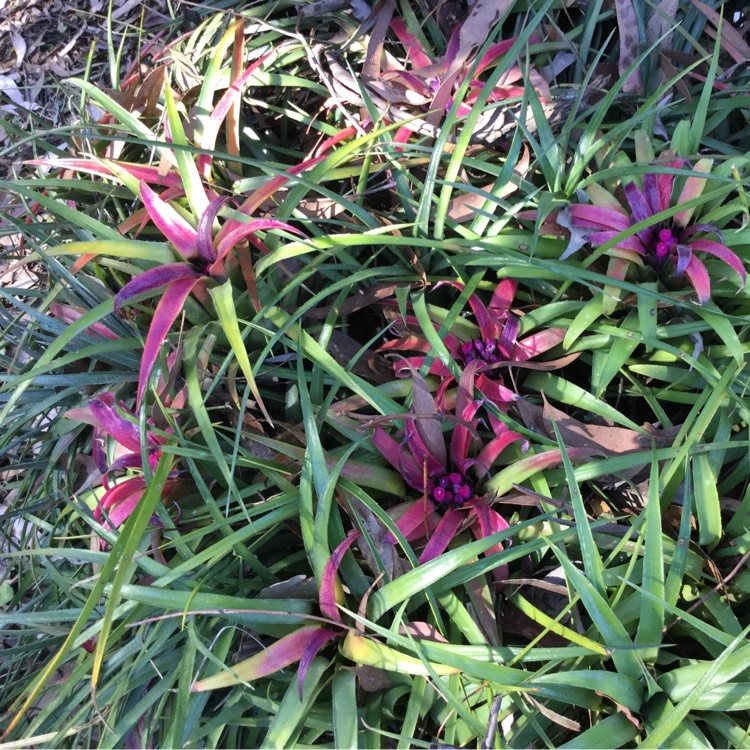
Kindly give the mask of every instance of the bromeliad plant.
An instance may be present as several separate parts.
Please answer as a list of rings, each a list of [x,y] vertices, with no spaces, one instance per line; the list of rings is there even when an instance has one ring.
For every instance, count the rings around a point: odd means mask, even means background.
[[[528,443],[521,434],[512,430],[489,411],[488,416],[493,436],[483,441],[479,434],[481,420],[479,414],[485,402],[474,398],[474,390],[481,360],[476,359],[467,365],[459,381],[452,413],[441,412],[425,381],[412,370],[412,409],[405,419],[403,431],[392,435],[380,426],[376,426],[372,442],[389,463],[400,472],[406,484],[419,492],[421,497],[408,503],[396,522],[397,527],[408,541],[428,540],[419,557],[419,562],[424,563],[441,555],[448,547],[462,528],[468,528],[478,540],[510,528],[506,519],[492,507],[495,496],[486,486],[491,470],[504,451],[513,443],[520,443],[524,453],[528,448]],[[560,462],[560,451],[552,450],[530,457],[537,471]],[[508,573],[506,566],[500,566],[493,571],[497,580],[504,580]],[[486,551],[488,556],[503,550],[502,544],[498,543]],[[441,423],[451,424],[447,446]]]
[[[467,116],[485,85],[478,77],[496,65],[518,39],[512,38],[491,45],[477,62],[469,60],[469,54],[482,44],[492,30],[492,25],[480,27],[480,23],[470,17],[465,24],[458,26],[451,35],[443,56],[432,58],[401,18],[392,19],[390,26],[406,51],[410,65],[407,69],[393,68],[384,71],[381,78],[395,88],[403,88],[403,99],[437,113],[438,117],[452,108],[454,94],[465,84],[469,87],[458,108],[457,114],[461,118]],[[547,83],[533,67],[527,71],[517,64],[513,64],[506,70],[489,95],[488,102],[498,102],[523,96],[525,84],[531,84],[542,98],[548,99],[550,94]],[[406,140],[414,126],[406,123],[396,136],[396,140]],[[471,68],[472,78],[467,80],[467,68]],[[428,121],[436,117],[427,114]]]
[[[682,205],[699,198],[704,192],[713,164],[712,159],[701,159],[691,166],[686,159],[671,158],[658,164],[668,171],[645,172],[640,185],[636,180],[620,179],[620,189],[611,192],[596,182],[588,186],[586,192],[592,203],[571,204],[558,218],[558,223],[571,231],[571,242],[561,259],[569,257],[585,244],[597,247],[607,244],[606,254],[610,257],[607,273],[609,277],[623,281],[632,266],[650,269],[668,287],[681,287],[687,282],[695,291],[698,303],[704,305],[710,300],[711,284],[708,270],[696,252],[720,259],[737,274],[743,287],[746,281],[746,272],[742,261],[724,242],[723,232],[713,224],[695,220],[696,204],[677,210]],[[604,312],[611,312],[619,298],[620,289],[613,284],[605,288]],[[628,232],[637,224],[646,224],[634,232]],[[686,178],[680,180],[680,171],[684,171]]]
[[[220,209],[226,199],[217,197],[210,202],[194,228],[172,207],[158,196],[144,181],[140,183],[141,196],[150,218],[184,259],[180,262],[161,266],[145,271],[125,285],[116,295],[115,308],[118,312],[123,305],[143,294],[167,287],[155,309],[145,344],[139,376],[138,399],[140,403],[162,343],[178,316],[187,298],[200,285],[214,290],[223,285],[230,290],[226,274],[227,257],[237,244],[259,231],[280,228],[303,237],[300,231],[274,219],[261,219],[245,222],[234,219],[227,221],[213,238],[213,229]],[[227,311],[221,306],[224,301],[213,295],[219,317],[228,319]],[[261,405],[259,394],[254,394]]]
[[[143,270],[131,262],[128,267],[133,277],[115,296],[115,311],[139,297],[164,289],[147,332],[139,374],[136,408],[140,406],[162,344],[191,294],[216,314],[258,404],[268,419],[242,340],[234,304],[230,271],[238,267],[250,301],[256,311],[261,308],[249,247],[266,254],[269,250],[256,233],[280,228],[301,237],[301,231],[274,219],[250,219],[259,206],[286,182],[289,177],[315,165],[322,157],[300,161],[285,173],[272,177],[247,197],[234,215],[221,221],[218,215],[227,199],[211,181],[212,156],[206,153],[193,156],[190,150],[195,146],[210,153],[215,147],[222,126],[248,80],[269,57],[269,52],[252,63],[238,76],[209,113],[194,145],[187,140],[169,82],[164,84],[166,145],[159,145],[162,167],[100,158],[60,158],[46,164],[68,171],[113,177],[141,200],[143,207],[119,225],[121,234],[141,229],[151,221],[170,247],[133,239],[120,239],[118,232],[110,229],[105,241],[75,242],[51,249],[50,255],[82,254],[72,269],[78,272],[89,260],[112,257],[160,264]],[[163,140],[121,109],[109,97],[86,82],[78,83],[99,105],[109,109],[138,134],[156,142]],[[212,101],[217,82],[205,80],[200,100]]]
[[[100,473],[104,494],[98,499],[93,514],[96,522],[103,522],[104,529],[114,529],[122,525],[133,512],[148,487],[146,479],[142,474],[127,477],[120,481],[113,481],[110,475],[123,470],[143,470],[145,461],[151,470],[155,469],[161,456],[162,447],[166,444],[168,438],[151,429],[146,430],[144,444],[136,418],[122,402],[116,403],[114,393],[107,391],[90,400],[86,407],[68,410],[66,418],[93,425],[92,455],[97,468]],[[177,478],[169,477],[162,491],[162,499],[166,500],[176,486]],[[183,406],[185,401],[185,391],[176,396],[171,405],[177,407]]]
[[[512,363],[523,363],[551,349],[563,340],[565,332],[562,328],[551,328],[529,335],[519,341],[520,319],[511,309],[518,284],[513,279],[502,279],[494,291],[487,306],[475,292],[467,300],[476,321],[476,326],[465,320],[444,336],[442,340],[455,362],[465,370],[471,363],[476,362],[476,386],[485,397],[498,406],[518,399],[517,394],[503,384],[500,366]],[[428,339],[421,330],[416,317],[409,315],[403,320],[398,318],[393,305],[388,304],[385,308],[386,316],[395,320],[393,330],[399,335],[398,339],[385,343],[380,351],[410,352],[423,351],[424,355],[407,357],[393,363],[397,375],[408,374],[408,370],[422,367],[432,347]],[[445,389],[453,380],[451,372],[441,360],[434,358],[427,372],[439,376]],[[462,292],[465,286],[458,282],[441,282]],[[435,328],[439,329],[442,316],[436,315]]]

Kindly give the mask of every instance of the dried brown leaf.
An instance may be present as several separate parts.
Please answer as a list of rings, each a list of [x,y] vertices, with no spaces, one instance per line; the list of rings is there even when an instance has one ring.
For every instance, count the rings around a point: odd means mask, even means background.
[[[742,62],[750,60],[750,47],[745,41],[742,35],[724,18],[722,19],[718,13],[700,0],[691,0],[697,9],[701,11],[717,29],[721,26],[721,38],[720,42],[723,49],[737,62]]]
[[[442,466],[447,466],[447,453],[440,420],[433,419],[415,419],[416,429],[428,450]],[[413,384],[413,400],[412,409],[417,415],[435,415],[438,411],[436,403],[424,379],[415,371],[412,378]]]
[[[678,6],[677,0],[659,0],[657,1],[647,24],[647,41],[649,45],[656,43],[674,24],[674,20],[677,14]],[[671,34],[662,40],[661,46],[668,47],[671,45]]]
[[[669,444],[674,437],[675,429],[665,430],[652,429],[648,435],[627,428],[583,423],[569,416],[564,412],[554,407],[545,400],[544,408],[525,401],[519,401],[516,405],[524,424],[530,429],[551,439],[556,439],[552,423],[553,419],[557,425],[565,446],[569,448],[586,448],[610,456],[614,456],[649,449],[654,440],[659,447]]]
[[[395,0],[385,0],[374,13],[374,24],[368,41],[367,52],[361,76],[365,79],[379,79],[381,72],[381,64],[384,42],[395,8]]]
[[[635,11],[632,0],[615,0],[620,46],[620,53],[618,65],[618,71],[621,77],[639,55],[641,50],[638,35],[638,25]],[[639,93],[643,90],[639,72],[636,68],[628,77],[623,87],[623,91],[627,93]]]

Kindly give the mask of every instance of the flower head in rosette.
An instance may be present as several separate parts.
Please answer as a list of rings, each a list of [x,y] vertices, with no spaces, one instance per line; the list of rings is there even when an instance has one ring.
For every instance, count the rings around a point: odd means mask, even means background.
[[[643,174],[642,185],[632,180],[623,185],[624,203],[600,185],[593,184],[586,190],[593,203],[571,205],[557,221],[571,231],[571,243],[562,258],[567,258],[587,242],[595,247],[616,240],[608,253],[611,257],[607,275],[623,281],[631,264],[651,267],[662,280],[671,284],[688,283],[694,288],[699,304],[706,304],[710,300],[711,282],[706,266],[697,253],[720,259],[738,275],[743,287],[746,281],[746,271],[740,258],[725,244],[722,231],[710,223],[693,222],[695,207],[686,207],[665,219],[657,218],[660,214],[697,198],[703,193],[712,164],[711,159],[701,159],[694,165],[678,191],[676,184],[679,170],[689,165],[686,160],[678,159],[662,165],[670,170]],[[614,240],[618,235],[643,222],[648,224],[629,236]]]
[[[401,473],[406,483],[421,494],[420,498],[412,502],[398,520],[397,525],[406,538],[412,541],[429,536],[419,562],[425,562],[438,556],[445,550],[462,527],[467,526],[477,538],[481,539],[508,528],[508,524],[482,493],[483,482],[496,460],[511,443],[520,442],[526,447],[524,437],[493,416],[489,415],[493,436],[481,443],[477,431],[479,420],[477,415],[484,402],[473,398],[475,379],[480,360],[476,359],[466,369],[460,381],[453,414],[441,414],[425,380],[413,371],[413,402],[411,412],[405,420],[403,432],[392,435],[379,426],[375,428],[373,443],[390,464]],[[487,551],[488,555],[502,550],[502,544],[496,544]],[[502,567],[495,571],[496,577],[505,578],[508,572]],[[452,428],[447,436],[443,431],[442,423],[450,424]]]
[[[468,303],[476,324],[464,320],[442,339],[455,362],[464,369],[475,362],[476,385],[488,400],[499,406],[517,400],[518,396],[502,382],[502,364],[522,363],[551,349],[563,340],[565,333],[562,328],[551,328],[534,333],[519,340],[520,318],[511,308],[517,287],[516,280],[503,279],[494,290],[487,306],[477,293],[468,296]],[[432,346],[420,330],[415,316],[407,315],[405,320],[395,320],[394,330],[399,334],[399,338],[384,344],[380,351],[423,352],[418,356],[409,356],[393,364],[399,376],[421,367]],[[433,359],[428,372],[440,377],[445,386],[454,380],[450,371],[440,359]],[[457,282],[442,282],[463,292],[464,285]],[[439,328],[439,320],[434,320],[435,329]],[[390,316],[393,311],[387,307],[386,314]]]

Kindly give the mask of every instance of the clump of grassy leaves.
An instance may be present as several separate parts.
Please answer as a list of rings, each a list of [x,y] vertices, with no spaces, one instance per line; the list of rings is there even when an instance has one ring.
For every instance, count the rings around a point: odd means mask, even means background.
[[[1,398],[0,727],[13,746],[410,747],[624,747],[747,746],[750,714],[748,409],[747,405],[748,291],[722,262],[706,259],[712,299],[698,305],[691,284],[631,257],[618,275],[607,269],[630,236],[687,208],[675,205],[654,219],[633,220],[605,243],[581,240],[575,253],[565,210],[601,186],[615,196],[650,173],[671,174],[664,154],[679,154],[692,205],[703,232],[748,262],[748,161],[738,149],[747,132],[742,36],[700,2],[678,6],[679,27],[658,34],[634,6],[618,4],[619,19],[645,29],[636,47],[613,34],[617,19],[599,2],[574,10],[552,2],[503,9],[475,0],[463,29],[407,3],[386,3],[364,24],[348,13],[310,17],[284,1],[206,17],[195,30],[148,49],[114,96],[84,79],[69,82],[81,118],[67,148],[35,164],[37,177],[3,185],[7,280],[30,268],[41,283],[1,287]],[[445,511],[438,481],[471,485],[473,506]]]

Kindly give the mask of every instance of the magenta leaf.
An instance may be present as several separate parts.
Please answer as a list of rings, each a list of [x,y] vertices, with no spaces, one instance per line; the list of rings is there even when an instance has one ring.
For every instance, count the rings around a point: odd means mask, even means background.
[[[141,443],[139,426],[119,414],[114,405],[114,397],[112,393],[106,392],[89,401],[89,406],[95,419],[106,433],[127,449],[135,452],[140,451]]]
[[[136,408],[140,407],[150,374],[157,359],[160,348],[193,288],[203,277],[195,273],[194,277],[182,278],[174,281],[167,289],[156,307],[146,339],[140,367]]]
[[[472,438],[471,432],[467,426],[459,422],[455,424],[451,438],[450,451],[452,465],[457,468],[461,467],[467,458]],[[483,401],[477,400],[466,405],[458,414],[459,418],[464,422],[472,423],[477,412]]]
[[[244,201],[238,210],[241,214],[250,215],[267,199],[283,186],[290,178],[313,167],[327,158],[325,154],[301,162],[290,168],[283,173],[272,178],[262,187],[257,190]],[[233,222],[228,222],[221,229],[216,239],[221,254],[222,243],[225,237],[233,228]]]
[[[511,360],[515,362],[525,361],[547,351],[560,343],[564,340],[566,333],[565,329],[561,328],[550,328],[531,335],[516,344],[512,353]]]
[[[298,671],[298,684],[299,700],[302,701],[304,682],[307,672],[312,661],[319,651],[330,641],[341,636],[340,632],[324,628],[320,628],[315,632],[311,634],[304,648]]]
[[[663,210],[667,209],[671,203],[673,186],[675,174],[658,174],[658,182],[660,198],[660,205]],[[674,160],[665,165],[670,168],[678,169],[682,167],[686,160],[678,159],[680,160]]]
[[[168,241],[187,259],[194,257],[196,253],[197,237],[196,231],[174,208],[164,201],[142,180],[140,184],[141,197],[149,217],[160,230]]]
[[[118,161],[103,163],[85,158],[80,159],[72,158],[46,159],[25,160],[25,164],[63,169],[70,169],[80,172],[95,174],[114,175],[113,170],[109,167],[109,163],[113,164],[137,179],[167,187],[182,188],[182,183],[180,178],[176,173],[160,174],[158,166],[141,165]]]
[[[496,318],[509,311],[514,299],[516,291],[518,285],[518,281],[508,278],[504,278],[498,284],[494,291],[489,304],[490,313]]]
[[[411,62],[414,67],[426,67],[432,65],[432,61],[424,51],[423,47],[409,31],[405,23],[400,18],[393,18],[390,23],[392,29],[403,45]]]
[[[207,266],[215,262],[217,255],[216,251],[214,247],[212,230],[214,221],[221,207],[230,198],[227,196],[215,198],[211,201],[198,222],[197,233],[197,241],[196,246],[198,255],[201,261]]]
[[[634,181],[624,186],[624,190],[629,203],[631,207],[633,217],[636,223],[647,219],[654,214],[651,210],[645,197]]]
[[[679,244],[677,246],[677,262],[674,273],[675,276],[679,276],[683,274],[689,263],[692,256],[692,252],[689,245]]]
[[[706,239],[696,239],[689,242],[694,251],[700,251],[708,253],[718,258],[731,267],[739,275],[742,280],[742,287],[746,282],[746,270],[740,258],[725,245]]]
[[[512,353],[517,337],[520,326],[518,318],[514,315],[508,314],[499,339],[498,344],[502,356],[507,360],[511,359]]]
[[[389,435],[381,427],[376,427],[372,443],[391,465],[401,473],[407,484],[416,489],[423,490],[424,486],[422,467],[417,464],[416,460],[405,452],[400,444]]]
[[[119,314],[121,306],[131,299],[141,294],[152,291],[179,281],[189,279],[198,280],[203,276],[186,263],[175,263],[147,270],[127,283],[116,295],[114,306],[115,312]]]
[[[113,461],[107,468],[107,474],[125,468],[137,468],[142,467],[142,460],[140,452],[138,453],[132,453],[121,456]]]
[[[516,441],[522,441],[522,450],[528,450],[528,442],[521,434],[509,430],[503,434],[499,435],[484,446],[478,457],[478,462],[484,471],[488,471],[507,446]]]
[[[348,535],[335,549],[326,563],[321,579],[319,595],[319,604],[321,612],[332,620],[338,623],[342,622],[335,595],[337,573],[345,554],[353,542],[359,537],[360,533],[356,532]]]
[[[221,239],[219,243],[217,256],[218,260],[222,260],[234,247],[238,242],[250,235],[260,231],[265,231],[275,229],[280,229],[304,238],[306,234],[288,224],[277,220],[265,219],[258,219],[245,223],[235,220],[228,222],[221,234]]]
[[[493,340],[498,338],[500,334],[500,324],[494,319],[487,308],[481,300],[475,293],[468,297],[468,302],[476,319],[481,335],[484,339]],[[440,283],[454,287],[460,291],[464,291],[465,285],[458,282],[446,281]]]
[[[517,394],[497,381],[487,377],[485,373],[480,372],[477,378],[477,386],[481,393],[489,400],[498,405],[520,400],[522,397]]]
[[[134,493],[137,493],[139,499],[145,489],[145,480],[141,477],[133,477],[122,482],[105,492],[94,511],[94,518],[98,521],[100,521],[105,511],[109,513],[111,509],[124,501]]]
[[[491,45],[474,70],[474,75],[479,75],[512,47],[517,38],[512,38]],[[529,43],[534,43],[534,40],[530,38]]]
[[[661,204],[661,194],[658,181],[658,175],[654,173],[646,173],[643,177],[644,194],[648,204],[651,214],[658,213],[668,207]]]
[[[573,224],[578,226],[582,225],[605,229],[613,229],[622,231],[628,228],[631,224],[629,217],[624,213],[611,208],[580,204],[569,206],[569,211]]]
[[[396,522],[396,526],[408,542],[423,538],[428,535],[432,527],[432,523],[430,519],[436,508],[434,502],[427,498],[423,497],[418,500],[411,503],[405,512],[400,516]],[[389,531],[384,538],[387,543],[395,544],[397,540],[393,534]]]
[[[141,478],[142,487],[134,491],[125,498],[113,506],[109,513],[109,521],[113,528],[119,528],[129,517],[133,512],[140,501],[145,491],[145,484]],[[109,523],[104,525],[109,528]]]
[[[694,288],[697,295],[699,304],[704,305],[710,300],[710,278],[704,265],[694,254],[685,270],[685,274]]]
[[[635,235],[619,239],[614,247],[636,252],[642,255],[646,255],[646,251],[640,238]],[[603,231],[590,233],[587,238],[589,242],[595,245],[600,245],[608,242],[620,233],[618,229],[617,231]]]
[[[428,543],[419,558],[420,565],[434,559],[444,552],[457,533],[465,517],[465,513],[455,508],[449,508],[441,518]]]
[[[486,538],[494,534],[508,529],[509,526],[506,520],[489,506],[483,498],[479,498],[472,504],[478,523],[478,530],[474,524],[472,530],[478,539]],[[506,580],[509,574],[508,566],[504,564],[492,570],[496,580]],[[484,554],[489,556],[503,551],[503,545],[499,543],[489,548]]]

